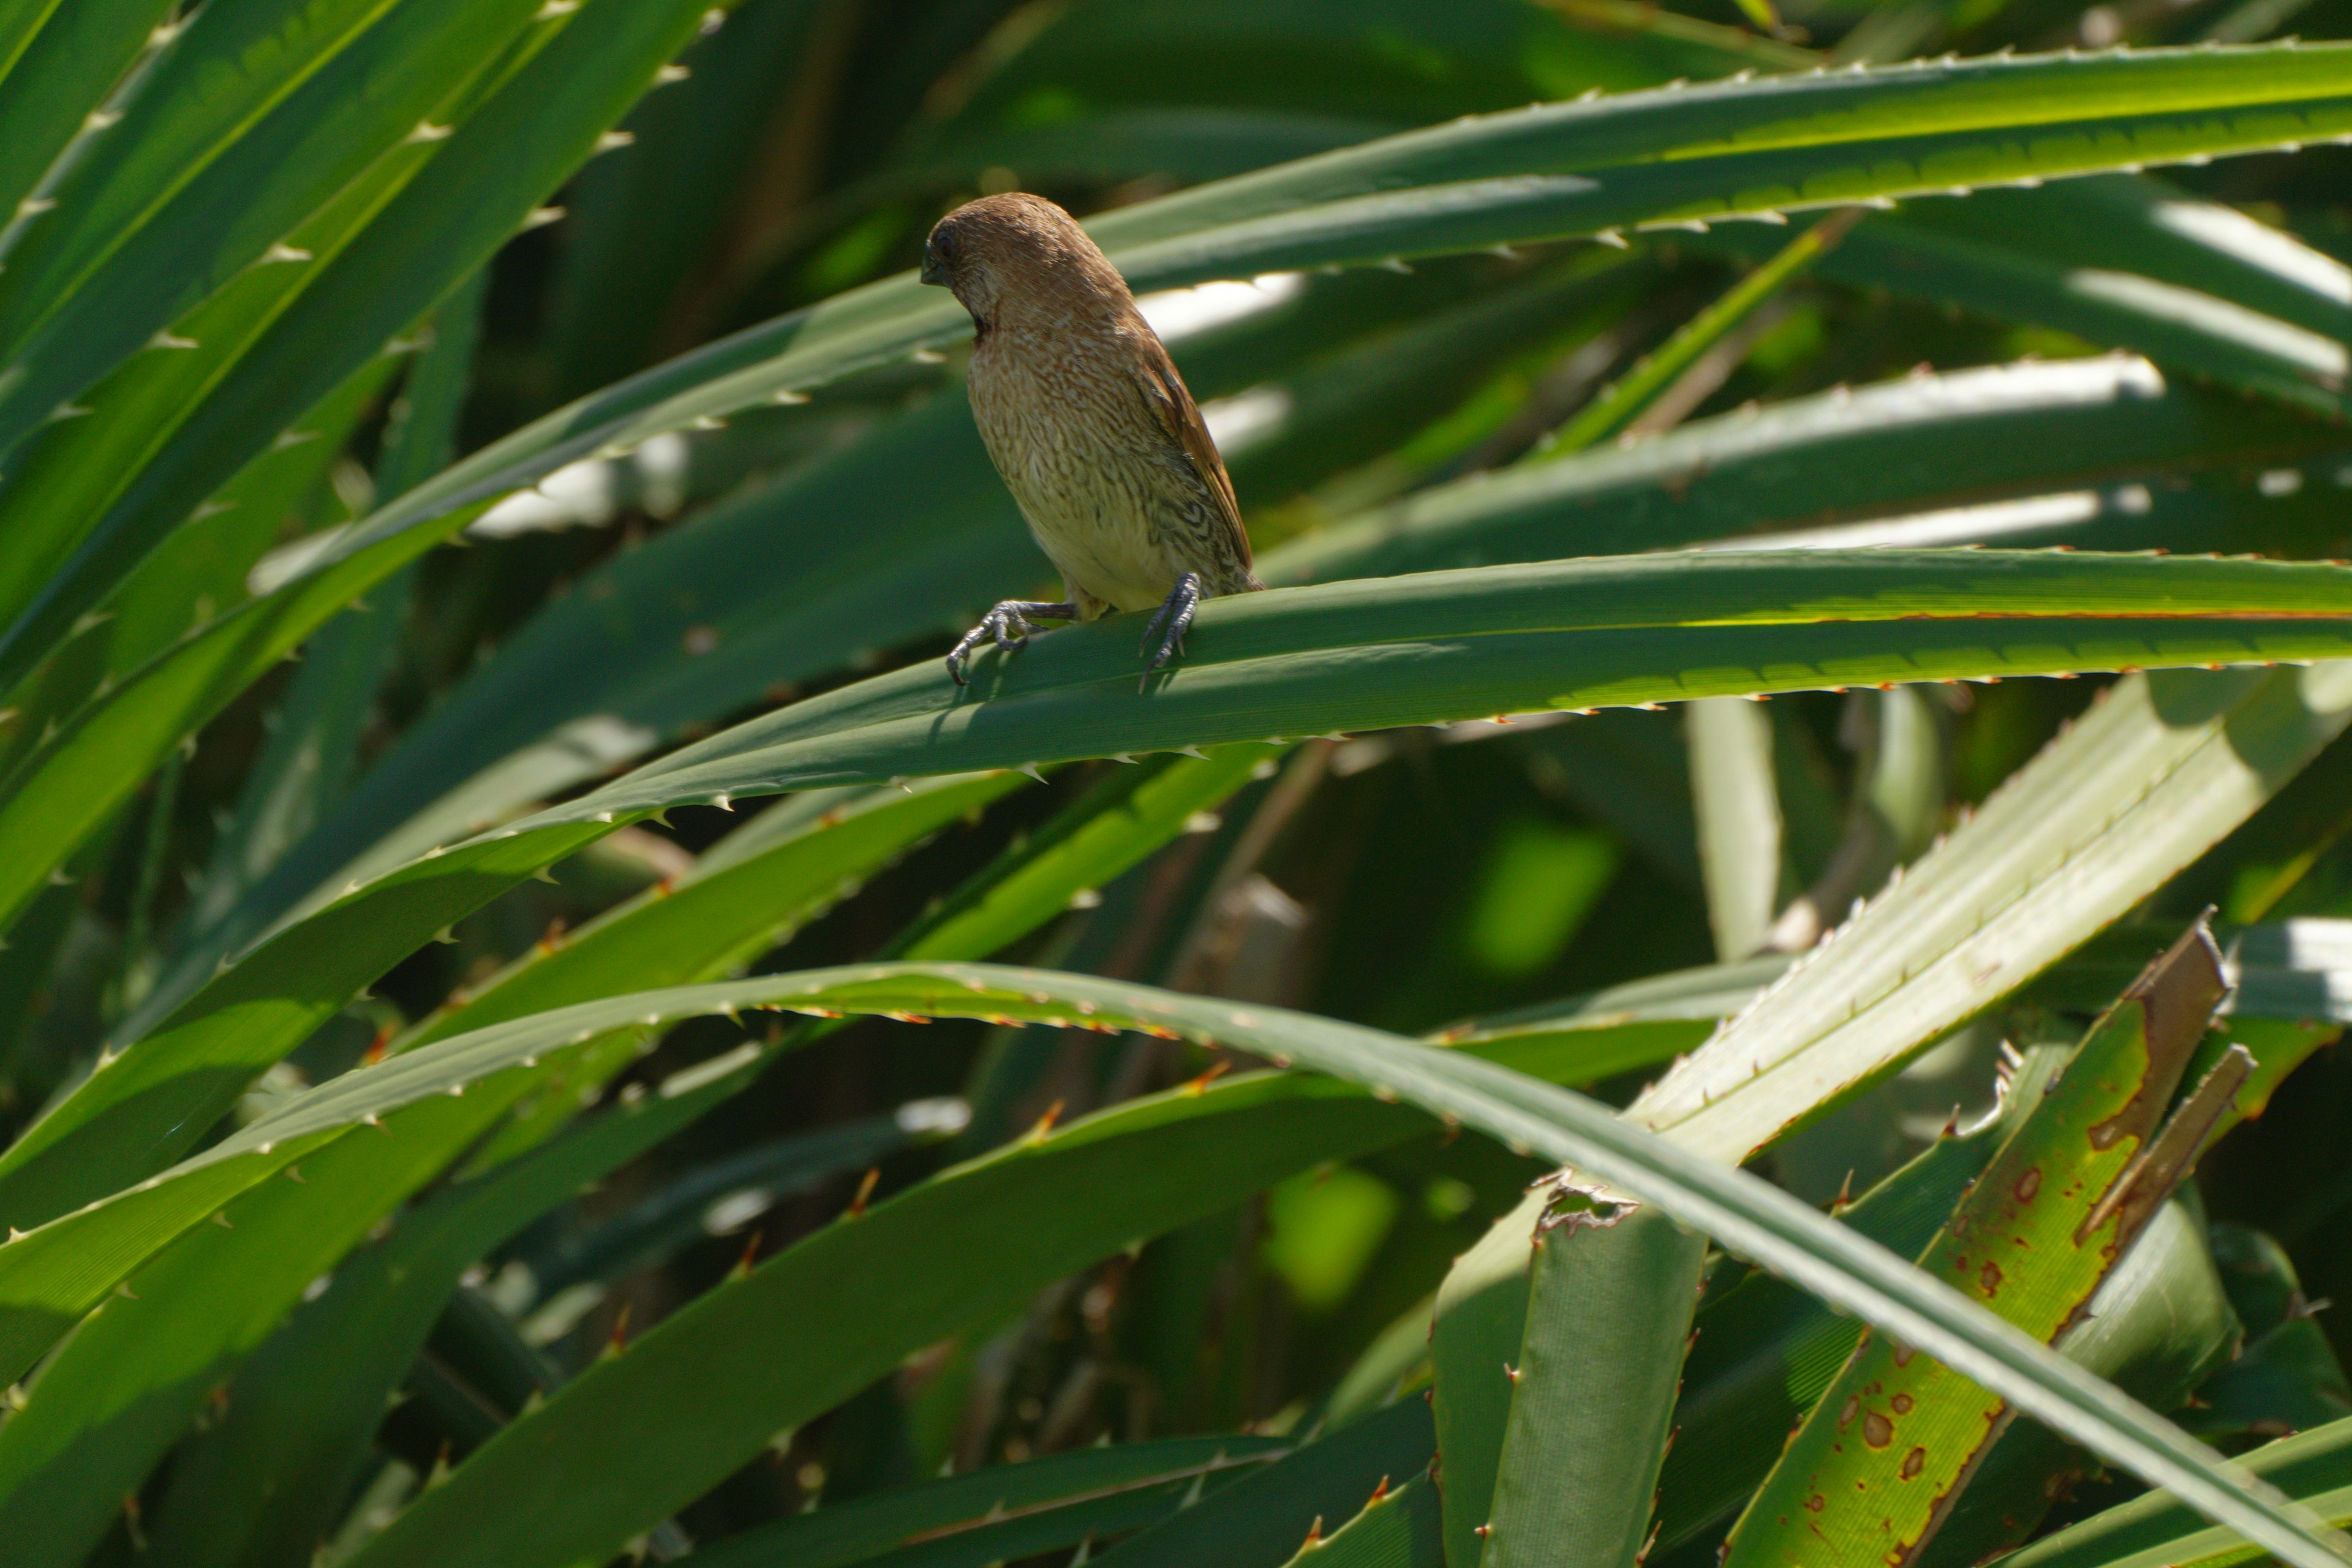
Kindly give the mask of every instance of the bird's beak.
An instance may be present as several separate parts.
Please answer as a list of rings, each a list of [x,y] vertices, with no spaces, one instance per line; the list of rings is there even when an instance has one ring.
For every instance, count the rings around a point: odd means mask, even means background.
[[[919,279],[923,284],[946,286],[949,280],[945,270],[927,246],[919,273]]]

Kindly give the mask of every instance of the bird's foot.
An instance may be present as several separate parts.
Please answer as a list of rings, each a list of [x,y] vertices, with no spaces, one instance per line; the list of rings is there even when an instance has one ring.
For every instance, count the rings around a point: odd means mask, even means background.
[[[945,659],[947,669],[959,686],[969,684],[965,671],[971,654],[984,641],[992,640],[998,647],[1008,653],[1020,649],[1036,629],[1032,623],[1038,620],[1073,620],[1079,614],[1076,604],[1019,601],[1003,601],[989,611],[976,626],[962,637]]]
[[[1156,639],[1158,646],[1150,659],[1149,669],[1156,672],[1182,649],[1184,635],[1192,624],[1202,595],[1202,584],[1198,573],[1187,572],[1182,574],[1149,624],[1139,651],[1151,652]]]

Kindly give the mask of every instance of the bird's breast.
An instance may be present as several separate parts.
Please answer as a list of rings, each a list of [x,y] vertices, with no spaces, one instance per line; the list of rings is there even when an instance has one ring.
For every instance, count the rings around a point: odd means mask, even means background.
[[[1073,585],[1120,610],[1157,606],[1183,571],[1201,569],[1190,528],[1174,526],[1197,502],[1198,477],[1146,406],[1131,374],[1110,348],[1071,334],[1025,333],[999,325],[972,355],[968,385],[975,419],[991,456],[1045,552]]]

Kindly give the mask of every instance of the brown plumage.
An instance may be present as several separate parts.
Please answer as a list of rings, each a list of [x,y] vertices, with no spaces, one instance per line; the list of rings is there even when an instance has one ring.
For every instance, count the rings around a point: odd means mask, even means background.
[[[1038,544],[1065,578],[1066,603],[1003,602],[957,646],[947,663],[959,683],[971,651],[990,637],[1006,650],[1021,646],[1038,619],[1092,620],[1109,611],[1159,608],[1145,639],[1160,638],[1153,669],[1177,651],[1199,598],[1259,589],[1230,480],[1214,444],[1165,347],[1141,316],[1123,279],[1065,210],[1038,196],[1016,194],[982,198],[954,210],[934,226],[926,246],[922,279],[949,287],[976,322],[967,387],[980,433]]]

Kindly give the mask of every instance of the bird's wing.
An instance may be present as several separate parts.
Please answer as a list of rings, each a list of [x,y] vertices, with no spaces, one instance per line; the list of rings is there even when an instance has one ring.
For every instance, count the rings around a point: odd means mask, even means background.
[[[1239,516],[1236,499],[1225,466],[1193,400],[1157,335],[1139,321],[1138,377],[1147,403],[1169,436],[1188,458],[1219,515],[1220,521],[1244,571],[1253,565],[1249,539]]]

